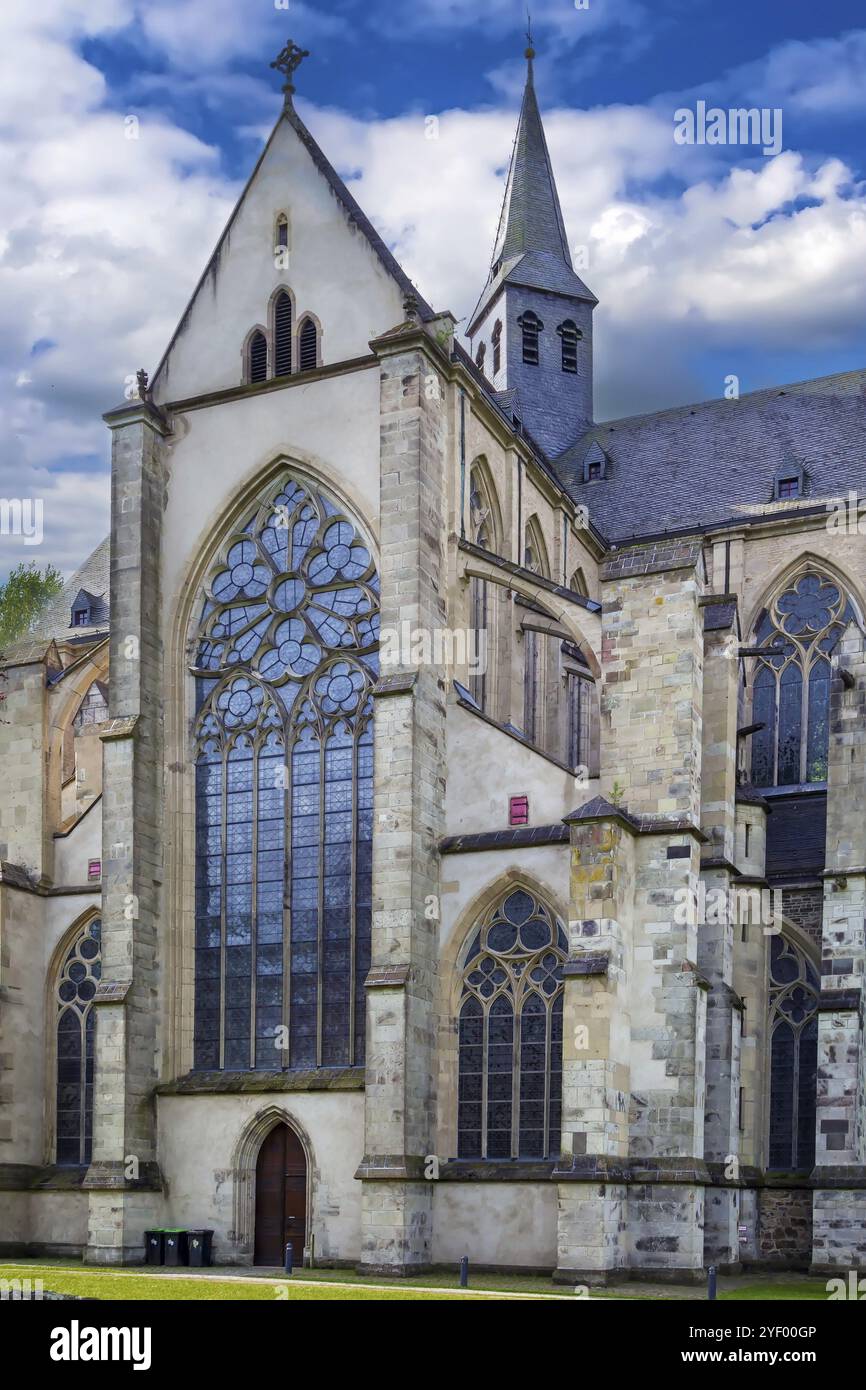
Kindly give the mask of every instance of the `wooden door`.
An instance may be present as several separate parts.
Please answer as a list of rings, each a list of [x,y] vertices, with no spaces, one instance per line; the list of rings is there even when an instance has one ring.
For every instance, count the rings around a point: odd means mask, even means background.
[[[304,1152],[297,1135],[286,1124],[278,1124],[264,1139],[259,1152],[256,1170],[255,1265],[283,1266],[286,1242],[292,1241],[295,1266],[301,1266],[306,1237],[306,1164]]]

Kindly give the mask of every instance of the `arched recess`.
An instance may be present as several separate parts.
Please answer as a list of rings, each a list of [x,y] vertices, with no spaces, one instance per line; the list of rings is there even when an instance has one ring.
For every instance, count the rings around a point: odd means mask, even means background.
[[[522,560],[523,567],[546,578],[551,576],[549,557],[541,525],[537,514],[532,514],[525,524]]]
[[[317,369],[323,362],[322,326],[316,315],[308,310],[299,315],[297,330],[297,370],[302,372]]]
[[[233,1195],[231,1240],[239,1257],[246,1262],[252,1262],[254,1250],[256,1200],[256,1169],[259,1152],[264,1141],[273,1129],[284,1124],[295,1134],[303,1150],[307,1168],[306,1229],[308,1235],[314,1230],[313,1215],[319,1175],[315,1165],[313,1147],[307,1131],[300,1121],[283,1106],[271,1103],[261,1110],[246,1124],[239,1137],[232,1155]],[[296,1262],[300,1264],[300,1254],[295,1251]]]
[[[567,902],[555,890],[524,869],[510,868],[482,889],[462,910],[443,950],[440,960],[438,997],[439,1017],[438,1073],[439,1139],[438,1151],[451,1158],[458,1155],[459,1017],[466,959],[479,925],[499,903],[515,892],[524,892],[545,906],[553,917],[564,925],[569,917]]]
[[[245,384],[252,384],[264,381],[272,374],[271,345],[268,329],[263,324],[256,324],[248,332],[242,346],[242,379]]]
[[[269,300],[268,311],[269,377],[279,377],[288,375],[297,370],[297,345],[296,341],[297,321],[296,300],[293,292],[287,285],[281,284],[273,292]]]
[[[506,651],[505,635],[503,631],[503,592],[498,586],[492,586],[484,579],[476,577],[469,580],[469,628],[475,635],[475,670],[470,672],[468,678],[469,689],[481,709],[496,718],[500,707],[500,688]],[[469,476],[469,534],[471,542],[494,554],[501,553],[502,537],[502,520],[496,489],[486,459],[481,455],[471,464]]]
[[[61,1007],[57,993],[70,957],[78,941],[97,923],[102,923],[101,906],[90,906],[67,927],[51,954],[46,971],[44,997],[44,1039],[45,1077],[44,1100],[44,1163],[52,1165],[60,1161],[57,1153],[58,1131],[57,1119],[58,1109],[58,1023]]]
[[[172,1075],[186,1074],[193,1066],[193,993],[191,983],[195,971],[194,921],[195,907],[195,765],[190,759],[190,732],[197,714],[195,681],[189,669],[201,610],[201,588],[230,537],[241,531],[266,495],[288,474],[303,484],[328,495],[340,510],[350,516],[372,557],[378,573],[378,551],[361,493],[322,469],[309,456],[283,454],[265,456],[249,465],[235,492],[206,518],[174,587],[166,665],[165,754],[171,773],[166,786],[166,874],[164,890],[167,909],[161,929],[161,948],[166,967],[166,997],[175,1001],[166,1018],[165,1053],[167,1071]],[[169,929],[168,923],[181,923],[181,930]]]
[[[862,628],[862,615],[846,581],[832,567],[807,554],[788,566],[765,593],[763,605],[753,615],[750,644],[767,650],[767,657],[758,656],[749,666],[747,692],[752,721],[764,725],[751,738],[751,780],[758,786],[793,786],[826,781],[829,731],[829,698],[832,654],[850,621]]]
[[[76,715],[91,688],[97,682],[108,683],[109,651],[107,637],[74,667],[67,668],[62,680],[51,688],[49,695],[50,734],[47,776],[48,822],[51,831],[60,830],[67,819],[63,815],[64,750],[68,748]],[[101,777],[97,793],[101,793]]]

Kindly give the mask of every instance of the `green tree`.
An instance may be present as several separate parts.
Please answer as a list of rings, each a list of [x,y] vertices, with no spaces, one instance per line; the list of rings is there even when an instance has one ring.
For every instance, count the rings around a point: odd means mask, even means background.
[[[46,603],[60,592],[63,586],[63,576],[50,562],[43,572],[34,562],[26,563],[22,562],[10,572],[8,579],[0,585],[0,649],[26,635]]]

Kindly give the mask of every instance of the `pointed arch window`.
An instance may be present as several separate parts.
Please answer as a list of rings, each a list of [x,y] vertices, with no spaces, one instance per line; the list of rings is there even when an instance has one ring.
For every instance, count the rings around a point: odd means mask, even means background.
[[[523,313],[517,320],[522,332],[522,359],[525,364],[534,365],[539,365],[540,358],[539,351],[539,336],[544,326],[541,320],[531,309]]]
[[[757,658],[753,679],[752,698],[753,720],[765,726],[752,737],[752,780],[757,786],[794,785],[826,781],[829,729],[830,657],[847,623],[855,617],[853,606],[841,586],[825,574],[810,569],[797,576],[790,585],[778,594],[762,614],[755,629],[756,646],[767,648],[767,655]]]
[[[250,337],[247,352],[247,379],[251,384],[265,381],[267,377],[267,341],[265,335],[257,329]]]
[[[485,342],[480,343],[476,352],[475,362],[478,369],[483,372],[485,367],[486,347]]]
[[[464,961],[458,1024],[459,1085],[458,1096],[458,1157],[469,1159],[549,1158],[559,1156],[561,1111],[563,965],[568,953],[564,925],[538,897],[521,888],[508,892],[487,912],[475,931]]]
[[[561,370],[565,373],[576,374],[578,361],[578,343],[582,335],[574,321],[569,319],[558,326],[557,331],[561,339]]]
[[[318,336],[315,322],[309,315],[302,322],[299,332],[299,371],[305,371],[315,370],[318,365]]]
[[[770,937],[769,1007],[770,1079],[769,1168],[774,1169],[811,1169],[815,1156],[815,1142],[819,980],[815,968],[802,951],[781,933]]]
[[[475,636],[476,670],[469,672],[469,690],[482,712],[488,708],[489,698],[488,672],[492,631],[495,627],[496,601],[495,585],[492,592],[488,580],[473,575],[470,579],[470,626]],[[469,507],[470,535],[473,542],[486,550],[496,552],[498,547],[495,515],[491,492],[492,485],[484,475],[485,467],[479,459],[471,468]]]
[[[57,1052],[56,1119],[56,1161],[58,1165],[83,1165],[90,1162],[92,1150],[93,1105],[96,1018],[92,1006],[101,973],[101,921],[95,918],[85,926],[66,955],[56,986],[56,1040]]]
[[[196,940],[194,1066],[206,1070],[282,1069],[361,1065],[364,1055],[364,980],[370,965],[373,765],[372,688],[378,672],[378,580],[372,556],[353,521],[324,495],[288,476],[227,543],[205,589],[196,646]]]
[[[502,326],[501,320],[497,320],[494,325],[491,337],[492,349],[492,365],[494,377],[498,374],[501,368],[501,348]]]
[[[280,291],[274,302],[274,375],[278,377],[292,373],[292,299],[286,291]]]

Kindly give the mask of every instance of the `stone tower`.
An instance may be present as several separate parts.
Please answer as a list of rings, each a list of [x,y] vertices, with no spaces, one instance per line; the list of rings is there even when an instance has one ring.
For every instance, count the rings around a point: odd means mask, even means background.
[[[586,429],[593,419],[592,314],[597,300],[574,271],[554,176],[534,86],[533,67],[534,49],[527,48],[527,78],[488,280],[467,328],[473,357],[492,384],[509,416],[516,417],[550,458],[555,458]]]

